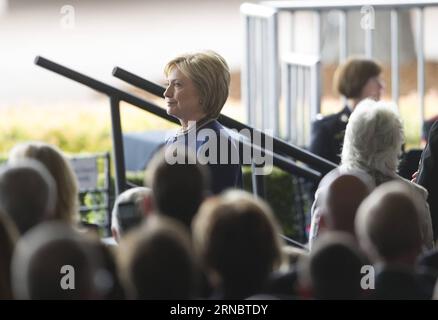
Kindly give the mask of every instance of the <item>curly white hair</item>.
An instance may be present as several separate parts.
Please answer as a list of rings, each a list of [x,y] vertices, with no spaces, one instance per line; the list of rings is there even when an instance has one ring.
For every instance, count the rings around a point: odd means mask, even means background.
[[[380,175],[391,177],[396,175],[402,145],[404,141],[404,134],[402,122],[397,110],[397,106],[393,103],[380,101],[379,102],[369,99],[365,99],[357,105],[348,122],[343,145],[341,166],[347,169],[360,169],[369,173],[373,176]]]

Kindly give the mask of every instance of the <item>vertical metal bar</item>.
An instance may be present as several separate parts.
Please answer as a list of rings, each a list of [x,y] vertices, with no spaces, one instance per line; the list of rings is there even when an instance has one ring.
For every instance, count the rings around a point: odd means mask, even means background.
[[[126,189],[125,163],[124,158],[124,153],[122,135],[121,121],[120,116],[120,101],[117,97],[111,96],[110,99],[111,111],[112,133],[112,137],[115,168],[115,192],[117,196]]]
[[[245,57],[243,63],[243,67],[241,87],[242,92],[243,102],[245,104],[248,124],[254,126],[253,112],[255,111],[251,109],[255,107],[252,102],[253,93],[251,89],[253,84],[253,77],[251,77],[251,67],[253,64],[253,51],[252,49],[253,41],[251,41],[251,35],[252,37],[254,32],[253,28],[253,24],[250,16],[244,16],[244,30],[245,44],[244,51]]]
[[[297,104],[297,116],[296,120],[297,128],[297,135],[296,142],[300,147],[303,137],[304,126],[303,119],[303,111],[304,105],[303,100],[304,100],[302,95],[303,93],[303,82],[304,80],[302,67],[300,66],[296,66],[297,70],[297,81],[296,88],[297,100],[296,98]]]
[[[288,62],[286,62],[286,70],[285,68],[288,78],[287,85],[284,87],[285,91],[285,96],[286,94],[285,100],[287,111],[287,123],[286,128],[288,140],[286,140],[290,143],[294,143],[293,140],[293,131],[294,123],[293,118],[294,120],[293,100],[292,102],[293,96],[293,89],[292,91],[293,83],[293,79],[292,81],[293,73],[293,66]]]
[[[311,91],[310,95],[311,101],[311,111],[310,118],[311,122],[315,121],[316,119],[317,114],[320,113],[320,98],[321,94],[318,90],[318,85],[317,87],[318,80],[320,76],[319,72],[320,70],[320,66],[319,68],[320,61],[318,61],[315,65],[311,67],[311,73],[310,77],[311,85]]]
[[[399,22],[398,17],[398,12],[396,9],[392,9],[391,12],[391,79],[392,95],[392,99],[398,106],[399,94],[399,55],[398,26]]]
[[[424,121],[424,106],[425,82],[424,59],[424,48],[423,44],[424,40],[424,23],[423,18],[424,20],[423,7],[417,9],[416,29],[417,33],[417,79],[419,100],[420,110],[420,136],[423,125]]]
[[[347,58],[348,54],[348,43],[347,22],[347,16],[345,11],[341,10],[340,12],[339,10],[339,62],[340,64],[344,62]]]
[[[296,94],[294,86],[296,82],[295,70],[294,66],[287,62],[287,66],[286,73],[287,71],[288,82],[286,88],[286,97],[287,119],[287,123],[286,130],[287,134],[289,143],[295,144],[296,142]],[[290,14],[290,28],[289,28],[291,36],[290,37],[290,51],[293,52],[295,51],[295,39],[296,41],[295,32],[295,12],[291,11]]]
[[[279,136],[279,97],[281,93],[280,86],[280,69],[278,47],[278,13],[276,12],[268,19],[269,31],[269,38],[270,42],[269,49],[269,64],[270,76],[268,77],[269,81],[270,89],[270,109],[272,107],[274,120],[273,125],[273,131],[275,136]]]
[[[322,29],[321,12],[319,11],[314,11],[315,15],[314,16],[314,25],[316,33],[315,42],[315,47],[316,55],[320,55],[322,50],[322,38],[321,33],[322,35]]]
[[[272,128],[274,124],[275,120],[275,113],[273,114],[271,105],[272,101],[270,96],[271,92],[270,83],[270,74],[271,70],[269,65],[271,48],[269,47],[272,45],[269,40],[269,31],[270,33],[269,21],[264,18],[261,22],[261,46],[262,50],[261,61],[262,75],[260,78],[262,84],[261,89],[263,90],[262,99],[263,111],[262,116],[262,120],[263,124],[262,129],[266,130]],[[278,133],[275,134],[278,136]]]
[[[291,99],[291,112],[292,116],[291,123],[291,140],[293,144],[297,144],[297,139],[298,135],[297,134],[298,124],[297,103],[297,82],[298,84],[297,75],[297,67],[293,65],[291,65],[291,86],[287,89],[290,91]]]
[[[365,56],[370,59],[371,59],[373,55],[373,29],[369,27],[365,29]]]
[[[104,188],[106,191],[106,196],[107,216],[107,223],[108,221],[107,229],[108,235],[111,235],[112,208],[111,203],[111,172],[110,153],[106,151],[104,159],[104,163],[105,177],[106,175],[105,181]]]
[[[302,67],[303,73],[303,84],[302,88],[303,92],[302,94],[303,100],[303,108],[302,119],[303,127],[302,138],[300,146],[304,148],[307,144],[308,134],[308,130],[310,122],[310,118],[309,113],[310,115],[309,90],[309,84],[308,77],[309,79],[308,68],[304,66]],[[310,131],[309,129],[309,133],[310,135]]]
[[[255,120],[254,126],[257,128],[263,129],[265,124],[265,120],[263,116],[264,110],[264,97],[266,94],[264,90],[266,90],[263,85],[265,75],[264,74],[263,52],[264,46],[262,42],[262,20],[259,18],[255,18],[255,46],[254,50],[255,54],[254,75],[255,87],[255,99],[256,107],[254,116]]]
[[[290,45],[289,47],[291,52],[294,52],[295,50],[295,18],[294,13],[292,10],[290,13],[289,21],[290,41]]]
[[[365,54],[367,58],[371,59],[373,55],[373,31],[375,27],[375,12],[373,7],[368,5],[366,5],[361,8],[361,14],[366,14],[361,18],[366,20],[362,21],[361,19],[361,27],[364,29],[365,33],[365,44],[364,42],[365,50]]]
[[[284,87],[286,91],[285,94],[286,117],[285,129],[286,133],[285,136],[285,140],[289,142],[292,142],[291,129],[292,125],[291,123],[292,119],[291,98],[291,89],[292,85],[291,80],[291,66],[289,63],[285,63],[284,66],[283,70],[285,70],[285,83]]]
[[[260,57],[259,48],[258,29],[259,31],[259,19],[253,17],[252,20],[253,24],[252,28],[253,32],[252,43],[252,57],[253,59],[252,64],[250,67],[250,75],[251,79],[249,80],[252,84],[251,88],[255,91],[250,91],[254,93],[251,98],[251,100],[253,103],[251,107],[252,111],[252,117],[253,121],[252,125],[256,128],[259,126],[258,119],[259,111],[260,113],[259,107],[260,101],[259,97],[261,93],[259,91],[259,69],[258,71]]]
[[[315,106],[316,109],[315,118],[312,120],[316,120],[316,116],[320,113],[321,113],[321,98],[323,94],[322,90],[321,92],[321,87],[316,88],[318,89],[315,96],[316,97]],[[315,74],[316,72],[315,78],[317,79],[321,79],[322,77],[322,73],[321,60],[319,60],[315,69]]]
[[[322,16],[320,11],[318,11],[317,14],[316,22],[317,40],[317,56],[320,57],[322,56],[322,28]],[[323,79],[319,78],[318,77],[317,84],[317,92],[319,92],[322,96],[324,90],[323,85]],[[318,65],[319,70],[318,73],[322,75],[322,63]]]

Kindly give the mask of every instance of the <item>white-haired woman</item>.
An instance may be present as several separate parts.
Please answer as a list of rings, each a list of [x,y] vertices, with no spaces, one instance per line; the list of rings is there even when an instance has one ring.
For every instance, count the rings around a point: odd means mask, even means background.
[[[424,249],[429,249],[434,247],[431,219],[429,207],[426,201],[428,193],[425,189],[403,178],[397,174],[400,153],[404,138],[403,126],[397,111],[396,105],[382,101],[378,102],[370,99],[366,99],[359,103],[349,120],[345,134],[340,167],[334,170],[342,172],[360,171],[368,176],[375,186],[393,180],[398,180],[408,185],[414,196],[421,200],[422,207],[420,214],[422,241]],[[316,199],[316,204],[312,218],[310,239],[312,240],[318,233],[319,216],[324,210],[324,201]],[[317,199],[324,190],[318,190]],[[323,188],[323,179],[319,189]]]

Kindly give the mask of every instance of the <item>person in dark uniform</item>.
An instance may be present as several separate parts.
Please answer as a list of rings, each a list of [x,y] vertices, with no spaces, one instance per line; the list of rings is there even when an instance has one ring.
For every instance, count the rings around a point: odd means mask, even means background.
[[[334,163],[339,164],[342,144],[347,123],[351,113],[359,102],[366,98],[371,98],[377,101],[380,100],[384,87],[381,77],[382,70],[379,64],[373,60],[361,58],[351,58],[344,64],[339,67],[335,72],[334,85],[335,90],[347,99],[347,105],[338,113],[324,117],[320,117],[313,123],[311,136],[310,151]]]
[[[438,122],[438,115],[436,115],[431,118],[428,119],[423,122],[422,131],[421,141],[421,145],[424,147],[426,146],[429,135],[430,132],[433,125],[437,120]]]

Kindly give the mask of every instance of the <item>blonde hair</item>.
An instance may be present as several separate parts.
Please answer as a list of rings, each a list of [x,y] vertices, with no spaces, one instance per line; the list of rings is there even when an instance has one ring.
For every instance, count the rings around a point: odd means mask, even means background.
[[[9,158],[9,162],[11,163],[24,158],[29,158],[37,160],[43,164],[52,176],[56,183],[57,195],[54,218],[57,219],[72,223],[79,219],[78,214],[78,183],[74,172],[69,162],[57,147],[41,142],[32,142],[17,145],[10,151]]]
[[[164,69],[165,74],[167,77],[174,67],[178,68],[185,76],[192,80],[199,93],[203,110],[209,118],[217,118],[219,115],[228,97],[230,81],[230,71],[225,59],[215,52],[211,51],[204,51],[206,52],[190,53],[181,55],[176,57],[167,63]]]

